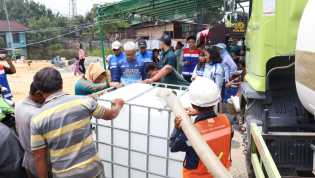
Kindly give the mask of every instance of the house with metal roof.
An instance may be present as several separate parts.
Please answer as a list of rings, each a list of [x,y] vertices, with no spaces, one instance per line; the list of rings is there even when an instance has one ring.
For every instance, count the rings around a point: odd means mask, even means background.
[[[15,21],[12,21],[0,20],[0,38],[3,38],[5,43],[5,48],[14,49],[12,52],[13,55],[27,56],[26,41],[26,34],[25,32],[29,30],[29,28]]]
[[[131,25],[126,29],[122,28],[115,32],[109,33],[107,37],[111,41],[115,40],[134,39],[140,39],[154,40],[158,39],[164,34],[168,34],[172,38],[177,40],[181,40],[185,39],[189,36],[191,35],[195,35],[200,31],[207,27],[207,26],[203,24],[199,24],[191,22],[183,21],[149,21]]]

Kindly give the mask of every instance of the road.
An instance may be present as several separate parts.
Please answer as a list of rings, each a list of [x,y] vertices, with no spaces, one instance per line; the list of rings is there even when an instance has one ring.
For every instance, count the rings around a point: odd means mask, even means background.
[[[232,140],[232,166],[231,170],[233,177],[238,178],[248,178],[247,173],[246,163],[245,156],[243,151],[244,149],[243,140],[243,136],[239,131],[235,130],[233,139]]]

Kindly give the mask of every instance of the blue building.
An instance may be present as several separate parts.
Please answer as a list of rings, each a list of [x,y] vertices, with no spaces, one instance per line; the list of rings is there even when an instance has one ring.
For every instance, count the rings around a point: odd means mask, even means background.
[[[4,20],[0,20],[0,38],[1,36],[4,40],[6,45],[6,48],[12,48],[17,50],[13,50],[12,53],[15,55],[27,56],[26,41],[26,33],[24,33],[30,29],[27,27],[15,21],[10,21],[8,24],[8,22]]]

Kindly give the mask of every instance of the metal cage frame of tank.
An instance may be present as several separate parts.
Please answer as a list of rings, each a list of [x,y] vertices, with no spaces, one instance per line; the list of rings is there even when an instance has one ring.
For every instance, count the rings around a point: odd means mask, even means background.
[[[95,134],[95,143],[98,152],[100,145],[109,146],[111,154],[110,157],[110,161],[101,158],[101,162],[110,164],[111,168],[111,178],[115,177],[114,171],[114,167],[117,166],[128,169],[128,177],[131,178],[131,170],[146,174],[146,178],[150,178],[150,175],[159,177],[168,178],[174,178],[169,175],[169,162],[173,161],[181,163],[183,160],[174,159],[170,157],[170,149],[168,148],[169,142],[169,138],[171,134],[170,129],[171,131],[171,113],[172,111],[168,108],[163,109],[159,108],[142,106],[140,105],[127,103],[146,93],[152,90],[157,87],[168,88],[175,88],[179,90],[184,91],[189,88],[186,86],[181,86],[168,84],[158,83],[152,84],[153,88],[146,90],[140,94],[126,101],[125,106],[127,106],[129,114],[128,117],[129,124],[127,129],[125,129],[114,127],[114,121],[109,121],[111,125],[104,125],[99,123],[98,119],[95,119],[95,122],[91,124],[94,126]],[[151,110],[166,111],[168,112],[168,130],[167,137],[156,136],[150,133]],[[139,107],[148,109],[148,114],[147,133],[143,133],[131,130],[131,107]],[[150,153],[150,145],[149,138],[154,138],[166,141],[167,145],[166,151],[167,150],[166,156],[157,155]],[[135,134],[143,136],[146,136],[147,141],[147,148],[146,152],[135,150],[131,148],[131,134]],[[166,160],[165,173],[161,174],[156,173],[149,170],[149,157],[153,157],[162,159]],[[138,153],[146,156],[146,170],[142,170],[131,166],[131,152]],[[120,146],[114,144],[114,130],[128,132],[128,148]],[[114,155],[114,147],[123,150],[128,151],[128,165],[123,165],[119,163],[115,162]],[[108,128],[111,132],[110,144],[103,142],[99,142],[99,127]],[[110,100],[98,99],[98,101],[107,102],[111,102]],[[108,89],[108,91],[112,91],[112,89]]]

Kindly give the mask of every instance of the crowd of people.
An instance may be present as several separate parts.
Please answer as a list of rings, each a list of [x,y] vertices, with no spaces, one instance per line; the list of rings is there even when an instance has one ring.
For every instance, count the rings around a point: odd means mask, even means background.
[[[15,126],[11,128],[0,122],[0,150],[2,153],[0,157],[0,178],[100,178],[104,178],[104,169],[93,142],[91,122],[91,117],[107,120],[113,120],[119,113],[125,102],[120,99],[113,100],[111,108],[106,108],[98,104],[97,100],[92,97],[69,95],[63,92],[63,80],[60,73],[57,69],[51,67],[47,67],[38,71],[34,76],[29,91],[29,95],[15,106]],[[102,72],[95,64],[87,70],[95,70],[88,78],[95,82],[102,80],[100,76]],[[94,91],[84,91],[92,93]]]
[[[187,37],[185,46],[181,41],[177,41],[175,48],[172,45],[172,39],[167,35],[163,35],[160,41],[160,45],[159,49],[149,50],[145,39],[141,39],[136,43],[132,41],[128,41],[122,45],[119,41],[114,41],[111,46],[113,54],[107,56],[108,70],[110,74],[106,76],[103,81],[103,85],[99,85],[100,81],[95,82],[91,80],[85,83],[91,86],[85,85],[86,90],[96,89],[100,91],[105,88],[104,81],[107,87],[113,87],[117,88],[134,83],[139,82],[150,84],[155,82],[176,85],[184,85],[188,86],[192,81],[199,77],[204,77],[208,78],[216,83],[220,89],[223,102],[227,102],[231,96],[237,95],[238,89],[244,71],[243,44],[237,43],[236,40],[230,40],[227,44],[221,43],[201,48],[197,47],[195,35]],[[83,87],[82,82],[87,80],[79,80],[76,86],[76,92],[79,86]],[[80,95],[90,93],[75,92]],[[101,73],[106,73],[104,70],[100,69]],[[86,76],[91,75],[88,70]]]
[[[237,88],[241,79],[239,69],[243,66],[242,59],[234,52],[232,58],[228,51],[228,47],[224,44],[217,44],[203,49],[197,48],[195,36],[191,36],[186,39],[187,47],[181,42],[177,42],[176,47],[172,48],[172,39],[166,34],[160,40],[160,49],[148,50],[146,40],[139,40],[137,46],[135,42],[129,41],[122,45],[118,40],[112,43],[113,54],[108,57],[108,67],[110,74],[98,64],[94,63],[90,64],[85,72],[84,66],[85,54],[81,45],[77,65],[81,68],[80,72],[84,74],[75,84],[75,95],[69,95],[63,92],[63,80],[59,71],[51,67],[47,67],[40,70],[34,75],[27,97],[15,106],[15,125],[10,128],[4,123],[0,121],[0,149],[2,153],[0,157],[0,178],[104,178],[104,168],[93,141],[91,122],[92,117],[107,120],[111,120],[117,117],[124,104],[122,99],[113,99],[111,108],[106,108],[98,104],[95,94],[109,87],[119,88],[133,83],[140,82],[148,84],[158,82],[175,85],[184,85],[189,86],[189,94],[192,106],[188,111],[189,115],[196,116],[194,123],[198,130],[205,134],[209,131],[209,122],[217,124],[228,130],[222,137],[223,146],[213,147],[213,140],[206,140],[209,145],[219,157],[227,168],[230,166],[230,145],[232,128],[228,118],[224,115],[215,113],[215,108],[219,102],[227,100],[229,96],[237,94],[237,89],[230,90],[234,87]],[[177,116],[175,120],[175,127],[170,142],[170,147],[172,152],[182,151],[186,152],[183,174],[184,178],[197,177],[211,177],[191,146],[187,143],[187,138],[181,129],[181,117]],[[6,75],[17,72],[11,60],[0,54],[1,59],[7,59],[8,66],[0,66],[0,85],[5,87],[3,98],[10,100],[12,96]]]

